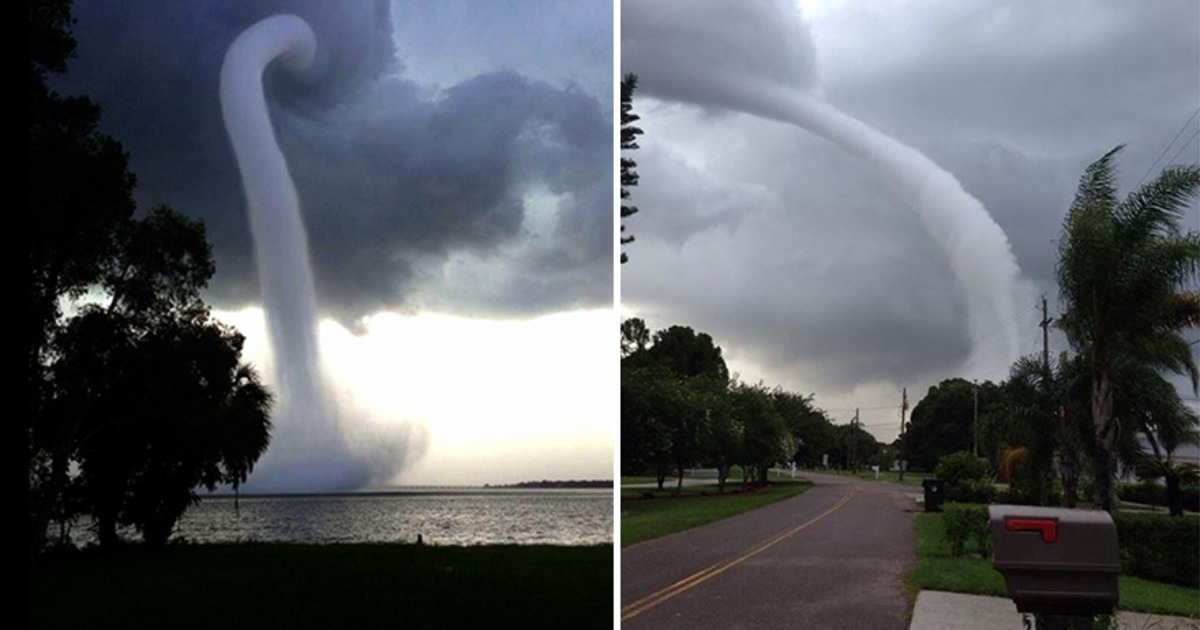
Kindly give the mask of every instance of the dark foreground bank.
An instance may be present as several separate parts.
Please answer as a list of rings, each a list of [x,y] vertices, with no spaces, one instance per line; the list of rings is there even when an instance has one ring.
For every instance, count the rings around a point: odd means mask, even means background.
[[[130,549],[110,554],[80,554],[42,559],[33,573],[30,612],[32,628],[192,628],[210,630],[237,628],[356,628],[533,627],[612,628],[613,546],[580,547],[534,546],[447,547],[379,544],[341,545],[238,544],[234,545],[180,545],[157,551]]]

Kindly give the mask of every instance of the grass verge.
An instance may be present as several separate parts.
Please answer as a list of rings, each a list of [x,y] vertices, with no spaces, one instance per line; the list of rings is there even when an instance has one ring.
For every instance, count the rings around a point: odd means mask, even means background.
[[[1005,583],[1000,573],[994,569],[990,560],[972,556],[956,558],[951,556],[949,544],[944,535],[941,513],[918,514],[916,521],[918,563],[907,576],[909,587],[918,590],[935,590],[1003,597],[1007,597]],[[1123,575],[1119,579],[1120,600],[1117,608],[1124,610],[1200,618],[1200,591],[1169,584],[1165,584]]]
[[[668,491],[652,493],[653,498],[639,498],[643,490],[628,495],[623,490],[621,505],[621,546],[626,546],[702,525],[760,507],[796,495],[810,488],[811,484],[806,481],[774,481],[770,487],[742,493],[740,484],[728,484],[724,494],[716,494],[715,486],[693,486],[684,488],[684,493],[680,497],[671,496]]]
[[[44,558],[32,573],[30,608],[31,628],[296,628],[588,627],[612,628],[612,545],[588,547],[519,546],[448,547],[376,544],[336,545],[238,544],[234,545],[180,545],[156,551],[138,549]]]

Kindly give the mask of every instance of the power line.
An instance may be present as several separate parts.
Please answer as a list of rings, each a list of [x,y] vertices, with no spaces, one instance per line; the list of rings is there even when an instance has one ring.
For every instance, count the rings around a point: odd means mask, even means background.
[[[1200,128],[1199,126],[1195,133],[1193,133],[1189,140],[1181,146],[1179,151],[1176,152],[1168,162],[1167,164],[1174,163],[1176,158],[1183,152],[1183,150],[1199,137],[1200,137]]]
[[[998,335],[1004,333],[1011,332],[1014,327],[1021,327],[1031,322],[1022,321],[1028,315],[1041,306],[1041,302],[1032,302],[1025,308],[1017,313],[1006,323],[988,335],[975,342],[977,348],[981,345],[985,346],[1001,339]],[[1012,366],[1004,366],[996,370],[994,370],[986,375],[982,380],[988,381],[992,381],[1007,375]],[[1038,321],[1042,321],[1039,316]]]
[[[892,404],[891,405],[871,407],[862,407],[839,409],[825,409],[825,413],[845,413],[852,412],[856,410],[870,411],[877,410],[892,409],[896,408],[896,405]]]
[[[1149,175],[1178,138],[1196,116],[1200,114],[1200,106],[1195,111],[1180,128],[1170,142],[1165,146],[1163,150],[1139,181],[1135,189],[1141,186],[1143,182]]]
[[[1006,341],[1000,336],[1012,332],[1026,323],[1020,320],[1035,309],[1039,307],[1039,303],[1031,303],[1024,309],[1018,312],[1005,322],[988,334],[977,340],[973,340],[973,345],[979,346],[992,344],[998,341]]]

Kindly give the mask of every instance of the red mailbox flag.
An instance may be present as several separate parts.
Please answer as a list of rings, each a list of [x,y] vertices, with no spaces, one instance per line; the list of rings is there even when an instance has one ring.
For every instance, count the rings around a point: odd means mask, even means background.
[[[1010,517],[1005,520],[1005,526],[1006,530],[1011,532],[1032,531],[1039,532],[1044,543],[1055,543],[1058,539],[1058,519],[1054,518],[1020,518]]]

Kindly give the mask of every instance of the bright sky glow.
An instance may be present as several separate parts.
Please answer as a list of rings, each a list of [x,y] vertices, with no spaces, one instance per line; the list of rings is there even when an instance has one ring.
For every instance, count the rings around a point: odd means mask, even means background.
[[[357,419],[367,431],[372,423],[419,422],[428,430],[426,454],[393,481],[405,485],[456,485],[508,483],[532,479],[611,478],[614,420],[617,416],[617,388],[616,315],[610,310],[600,309],[559,313],[528,320],[485,320],[425,313],[411,316],[380,312],[364,320],[365,332],[357,336],[333,320],[323,320],[319,333],[326,365],[341,399],[353,401],[349,407],[366,410],[372,417]],[[273,371],[261,309],[215,313],[219,319],[237,327],[247,338],[244,355],[268,380]]]

